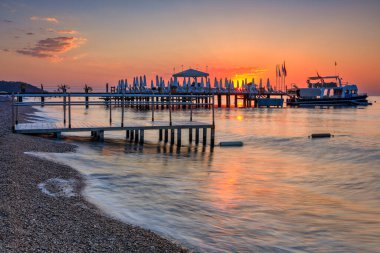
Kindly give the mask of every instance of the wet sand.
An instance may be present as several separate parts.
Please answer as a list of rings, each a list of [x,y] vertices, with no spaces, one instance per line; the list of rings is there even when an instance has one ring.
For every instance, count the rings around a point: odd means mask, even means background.
[[[28,151],[51,152],[75,152],[75,146],[39,137],[11,133],[11,115],[10,102],[0,99],[0,214],[0,252],[189,252],[186,249],[150,231],[131,225],[123,223],[107,216],[100,210],[92,204],[86,201],[80,193],[84,186],[84,182],[79,172],[67,166],[31,156],[23,153]],[[25,107],[20,109],[20,115],[25,119],[33,109]]]

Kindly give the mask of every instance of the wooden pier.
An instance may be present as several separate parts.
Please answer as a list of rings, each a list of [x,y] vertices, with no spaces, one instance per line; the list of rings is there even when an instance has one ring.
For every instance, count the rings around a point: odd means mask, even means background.
[[[104,140],[104,131],[124,131],[126,139],[139,144],[144,144],[144,139],[145,131],[157,131],[159,142],[168,143],[181,147],[182,143],[182,132],[189,131],[189,143],[199,144],[200,137],[202,137],[202,145],[207,145],[207,132],[210,131],[210,147],[213,148],[215,144],[215,129],[214,96],[206,95],[174,95],[170,94],[166,95],[156,94],[110,94],[104,93],[100,94],[80,93],[45,93],[41,94],[19,94],[13,95],[12,101],[12,128],[15,133],[30,134],[54,134],[58,139],[64,132],[89,132],[93,138],[100,141]],[[19,123],[18,108],[21,106],[58,106],[63,107],[63,118],[62,122],[54,123],[43,122],[35,123]],[[108,125],[101,122],[77,122],[73,120],[71,111],[73,106],[81,106],[88,108],[92,105],[102,105],[109,109],[109,114]],[[139,124],[133,123],[133,119],[125,119],[125,108],[132,107],[141,108],[151,111],[151,120]],[[199,122],[193,120],[193,109],[198,106],[203,106],[212,108],[212,116],[209,122]],[[190,108],[189,121],[177,121],[172,119],[172,110],[183,107]],[[155,121],[155,109],[162,108],[168,109],[168,121]],[[121,106],[121,122],[117,123],[113,122],[112,113],[112,108],[116,106]],[[27,101],[29,99],[19,100],[26,97],[31,98],[40,98],[40,101]],[[48,98],[54,98],[56,101],[48,101]],[[96,101],[90,101],[89,98],[96,98]],[[204,101],[201,103],[194,103],[199,100]],[[202,130],[202,136],[199,135]]]

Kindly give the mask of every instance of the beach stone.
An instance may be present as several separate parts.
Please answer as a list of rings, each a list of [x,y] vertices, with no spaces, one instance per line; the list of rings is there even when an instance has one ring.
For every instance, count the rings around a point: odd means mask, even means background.
[[[0,105],[0,188],[0,252],[156,252],[189,252],[185,248],[150,231],[128,224],[123,223],[107,216],[100,210],[92,204],[86,201],[80,193],[84,186],[84,180],[80,174],[70,167],[25,154],[25,152],[75,152],[75,146],[47,138],[32,136],[13,134],[11,130],[11,110],[9,101],[2,101]],[[28,107],[20,107],[20,121],[25,123],[26,117],[35,109]]]

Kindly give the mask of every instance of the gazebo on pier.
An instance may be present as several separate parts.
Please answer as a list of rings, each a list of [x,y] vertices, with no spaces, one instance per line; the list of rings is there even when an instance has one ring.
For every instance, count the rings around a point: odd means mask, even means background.
[[[198,84],[198,82],[197,78],[205,78],[204,83],[207,83],[207,77],[209,77],[209,74],[205,72],[199,71],[191,68],[184,71],[174,74],[173,75],[174,78],[185,78],[183,79],[189,78],[193,78],[196,85]]]

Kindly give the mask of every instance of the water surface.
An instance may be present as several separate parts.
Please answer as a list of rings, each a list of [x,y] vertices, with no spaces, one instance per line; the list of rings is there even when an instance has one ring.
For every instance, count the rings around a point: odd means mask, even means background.
[[[375,102],[373,106],[352,108],[318,108],[310,109],[294,108],[272,109],[220,109],[216,111],[216,144],[220,141],[237,140],[244,142],[244,146],[236,148],[216,148],[211,153],[209,147],[190,145],[184,140],[180,150],[158,142],[158,132],[145,132],[147,144],[142,148],[123,140],[126,133],[106,133],[104,143],[90,141],[88,133],[65,139],[80,146],[76,153],[60,154],[42,154],[47,157],[70,165],[85,175],[87,183],[84,193],[87,198],[111,215],[123,221],[142,226],[181,243],[194,250],[206,252],[380,252],[380,106]],[[109,111],[103,107],[94,107],[87,110],[81,107],[73,110],[73,119],[80,121],[108,121]],[[125,114],[128,119],[142,122],[150,119],[151,113],[128,109]],[[61,109],[44,107],[36,116],[43,117],[48,116],[60,121]],[[210,121],[210,110],[199,109],[194,112],[195,120]],[[334,139],[308,139],[309,134],[327,132],[334,134]],[[173,113],[173,119],[187,120],[190,112],[180,110]],[[157,120],[168,120],[168,111],[155,111]],[[113,108],[114,123],[119,124],[120,109]],[[380,101],[380,97],[371,97],[372,101]],[[187,141],[187,132],[182,138]]]

